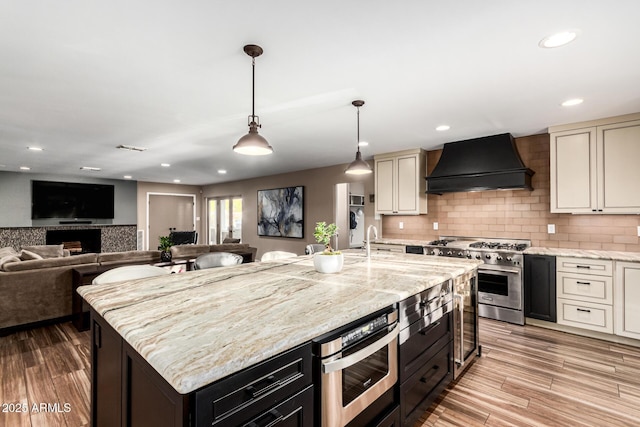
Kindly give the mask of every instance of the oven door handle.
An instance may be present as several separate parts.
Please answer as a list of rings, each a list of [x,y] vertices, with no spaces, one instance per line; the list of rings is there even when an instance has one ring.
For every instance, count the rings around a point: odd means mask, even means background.
[[[386,346],[395,339],[396,339],[399,333],[399,326],[397,322],[388,334],[366,347],[346,357],[334,361],[322,363],[322,370],[325,374],[337,371],[342,370],[359,362]]]
[[[509,273],[518,274],[521,272],[518,270],[505,268],[503,267],[493,267],[483,266],[478,268],[478,272],[484,272],[488,273],[497,272],[502,272]]]

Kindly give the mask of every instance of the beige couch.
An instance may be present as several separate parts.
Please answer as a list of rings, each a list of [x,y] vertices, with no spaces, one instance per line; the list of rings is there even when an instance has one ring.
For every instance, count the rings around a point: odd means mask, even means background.
[[[25,329],[47,321],[67,320],[71,316],[73,269],[82,266],[105,266],[109,268],[134,264],[151,264],[160,262],[160,251],[129,251],[123,252],[62,256],[51,258],[9,261],[0,266],[0,335],[5,335],[19,329]],[[245,255],[245,262],[255,260],[256,248],[252,248],[245,244],[225,244],[223,245],[180,245],[172,247],[171,251],[175,259],[187,259],[194,258],[203,253],[219,251],[227,251]]]

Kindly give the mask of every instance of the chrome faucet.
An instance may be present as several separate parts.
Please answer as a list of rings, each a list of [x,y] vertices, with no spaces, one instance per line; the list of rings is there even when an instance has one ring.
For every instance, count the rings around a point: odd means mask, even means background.
[[[377,234],[377,230],[375,226],[373,225],[369,225],[367,229],[366,238],[366,254],[367,258],[370,258],[370,232],[373,227],[374,240],[378,238]]]

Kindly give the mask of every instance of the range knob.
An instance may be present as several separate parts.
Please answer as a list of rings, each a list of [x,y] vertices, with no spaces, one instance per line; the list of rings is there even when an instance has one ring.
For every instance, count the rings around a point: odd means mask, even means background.
[[[488,254],[484,257],[487,259],[491,259],[491,255],[489,254]]]
[[[452,255],[452,251],[448,251],[447,254],[448,256]]]
[[[512,257],[507,257],[506,260],[508,261],[512,261],[513,260]]]
[[[462,257],[464,254],[461,252],[459,252],[458,255],[460,257]]]
[[[504,258],[501,256],[497,256],[496,260],[497,259],[499,261],[500,261]]]
[[[436,250],[432,250],[431,253],[433,255],[438,255],[437,251]]]
[[[472,255],[470,254],[465,255],[467,256],[467,258],[471,259],[472,257]]]
[[[477,259],[481,259],[481,256],[480,255],[476,255],[475,258]]]

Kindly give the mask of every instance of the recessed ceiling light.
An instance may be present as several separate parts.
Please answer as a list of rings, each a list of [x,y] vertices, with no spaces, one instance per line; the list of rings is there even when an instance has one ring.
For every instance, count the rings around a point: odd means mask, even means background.
[[[161,166],[164,167],[169,167],[172,166],[168,163],[161,163]]]
[[[175,183],[179,183],[182,181],[179,179],[174,179],[173,182]]]
[[[220,174],[226,174],[227,172],[227,170],[223,169],[219,169],[217,172]]]
[[[132,146],[126,145],[122,145],[122,144],[115,147],[118,149],[128,150],[131,151],[137,151],[142,152],[147,150],[147,148],[141,147]]]
[[[539,47],[544,48],[554,48],[558,47],[563,46],[573,41],[577,36],[579,32],[578,30],[567,30],[543,38],[539,43]]]
[[[363,147],[367,146],[370,144],[366,141],[359,141],[358,144],[358,146]]]
[[[450,129],[450,126],[446,125],[440,125],[435,128],[437,132],[438,131],[446,131]]]
[[[124,175],[124,179],[132,179],[132,176],[130,175]]]
[[[44,151],[44,149],[40,147],[31,146],[26,148],[28,148],[28,150],[35,151]]]
[[[31,168],[26,166],[20,166],[19,169],[22,170],[26,171],[31,170]]]
[[[80,170],[95,171],[101,171],[101,168],[95,167],[86,166],[82,166],[81,168],[80,166]]]
[[[574,98],[576,99],[570,99],[563,102],[562,103],[561,105],[565,107],[578,105],[582,103],[583,103],[583,99],[579,98]]]

